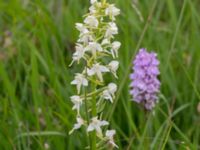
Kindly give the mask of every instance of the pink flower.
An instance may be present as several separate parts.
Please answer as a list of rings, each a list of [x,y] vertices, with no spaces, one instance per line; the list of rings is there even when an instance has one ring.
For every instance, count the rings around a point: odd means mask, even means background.
[[[130,93],[133,97],[133,101],[134,101],[141,104],[148,110],[152,110],[156,103],[158,99],[157,95],[159,92],[160,86],[160,82],[157,78],[158,75],[160,74],[158,66],[159,65],[159,61],[157,59],[157,54],[152,52],[150,53],[145,50],[147,49],[140,49],[138,54],[137,54],[135,59],[133,62],[133,72],[130,76],[130,78],[132,81],[130,87],[131,85],[131,89]]]

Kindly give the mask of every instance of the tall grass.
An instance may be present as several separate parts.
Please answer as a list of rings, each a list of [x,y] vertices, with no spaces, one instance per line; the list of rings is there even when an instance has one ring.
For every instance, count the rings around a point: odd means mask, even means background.
[[[105,114],[110,120],[112,125],[117,131],[116,141],[120,148],[128,150],[135,149],[174,149],[190,149],[195,150],[200,149],[200,112],[197,111],[197,106],[200,101],[200,15],[200,0],[145,0],[141,1],[133,0],[115,0],[114,2],[121,10],[121,16],[116,20],[120,30],[117,39],[123,43],[119,53],[120,67],[118,84],[119,88],[117,97],[112,107],[107,107],[107,114]],[[80,68],[74,67],[68,67],[71,61],[71,56],[74,50],[74,45],[78,37],[78,33],[74,27],[75,23],[82,21],[82,15],[86,13],[90,2],[86,0],[36,0],[32,1],[20,0],[0,0],[0,119],[0,150],[7,150],[13,149],[20,150],[41,150],[46,149],[59,150],[66,149],[70,150],[77,149],[84,149],[88,142],[85,137],[84,131],[77,132],[69,137],[68,132],[72,127],[75,120],[75,115],[71,108],[72,105],[69,99],[70,95],[75,92],[75,88],[70,85],[73,75]],[[161,74],[160,79],[162,83],[160,102],[152,113],[146,112],[135,103],[131,101],[129,94],[129,82],[128,75],[130,71],[130,65],[131,61],[140,46],[157,51],[161,63],[160,66]]]

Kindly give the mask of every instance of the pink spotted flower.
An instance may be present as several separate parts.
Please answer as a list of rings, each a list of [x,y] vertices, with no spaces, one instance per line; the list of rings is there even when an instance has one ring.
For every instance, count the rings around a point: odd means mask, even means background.
[[[159,65],[159,61],[157,58],[157,54],[153,52],[147,52],[147,50],[143,48],[142,48],[136,56],[134,61],[133,62],[133,73],[130,74],[131,83],[130,87],[131,86],[130,94],[132,95],[134,101],[142,105],[148,110],[152,110],[158,100],[158,95],[160,88],[160,82],[158,79],[158,75],[160,74],[158,66]]]

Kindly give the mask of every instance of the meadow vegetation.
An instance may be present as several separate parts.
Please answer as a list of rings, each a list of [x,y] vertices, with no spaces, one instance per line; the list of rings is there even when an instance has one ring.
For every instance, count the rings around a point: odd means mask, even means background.
[[[121,9],[121,13],[117,18],[116,22],[119,28],[119,33],[115,38],[122,43],[119,53],[119,59],[120,65],[118,73],[118,92],[113,104],[106,106],[106,118],[116,131],[115,141],[120,149],[131,150],[147,150],[152,149],[158,150],[163,149],[181,150],[185,149],[192,150],[196,150],[200,149],[200,34],[200,0],[107,0],[110,2],[115,3],[117,7]],[[81,130],[69,136],[68,132],[71,130],[75,121],[75,113],[72,109],[72,104],[69,97],[75,93],[76,88],[70,84],[74,77],[74,73],[78,72],[83,66],[74,65],[69,67],[79,33],[75,28],[75,23],[83,21],[82,17],[88,10],[89,4],[89,0],[0,0],[0,121],[0,150],[43,150],[47,149],[56,150],[67,150],[84,149],[88,144],[85,131]],[[148,112],[131,100],[129,83],[130,84],[129,74],[131,70],[132,60],[140,47],[143,47],[156,52],[160,61],[160,73],[161,88],[160,101],[152,112]],[[115,80],[114,77],[106,77],[106,81],[110,81]]]

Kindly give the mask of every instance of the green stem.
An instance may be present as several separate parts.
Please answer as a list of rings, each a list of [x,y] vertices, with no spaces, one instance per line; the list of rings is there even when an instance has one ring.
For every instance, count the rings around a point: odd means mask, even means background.
[[[88,112],[87,99],[87,89],[85,88],[84,98],[85,102],[85,110],[87,122],[88,125],[89,123],[89,116]]]
[[[97,114],[96,105],[96,95],[95,93],[92,97],[92,115],[94,118]],[[93,131],[91,134],[92,139],[91,143],[92,145],[91,146],[91,150],[96,150],[96,131]],[[93,88],[92,86],[93,91],[96,91],[96,84],[93,84]]]
[[[84,90],[84,94],[85,106],[85,110],[87,122],[88,126],[89,124],[89,116],[88,111],[87,98],[87,89],[85,86]],[[89,145],[91,146],[92,145],[91,142],[92,138],[89,134],[88,142],[89,140]],[[86,69],[84,70],[87,70],[87,63],[86,64]],[[86,79],[87,77],[87,71],[86,72]]]
[[[137,149],[142,149],[142,147],[146,147],[148,143],[145,143],[145,137],[148,137],[148,130],[150,123],[152,119],[152,114],[147,114],[146,117],[148,119],[145,120],[145,124],[142,136],[139,140],[140,140],[139,148]]]
[[[97,112],[96,111],[96,94],[94,94],[93,97],[92,112],[92,115],[95,116],[96,116]],[[96,92],[96,84],[94,83],[93,87],[93,91]]]

